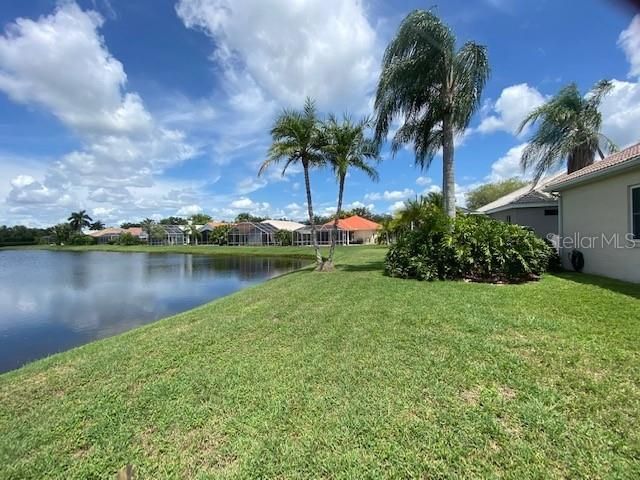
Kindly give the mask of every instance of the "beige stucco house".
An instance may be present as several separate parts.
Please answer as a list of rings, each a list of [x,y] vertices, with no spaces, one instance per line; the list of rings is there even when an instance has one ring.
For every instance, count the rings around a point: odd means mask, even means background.
[[[606,276],[632,282],[640,282],[640,142],[589,166],[575,172],[561,176],[548,185],[545,190],[559,195],[559,218],[560,254],[565,267],[572,268],[571,254],[574,249],[582,253],[584,260],[583,272]]]
[[[555,195],[549,192],[545,191],[545,187],[560,176],[556,175],[550,178],[544,179],[536,185],[531,183],[488,204],[481,207],[474,213],[487,215],[498,220],[530,228],[539,236],[543,238],[548,238],[550,234],[556,235],[558,231],[558,201]]]

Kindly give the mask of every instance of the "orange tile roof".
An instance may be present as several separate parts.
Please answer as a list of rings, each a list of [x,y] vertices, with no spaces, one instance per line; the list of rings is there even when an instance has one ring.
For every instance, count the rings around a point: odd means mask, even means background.
[[[545,187],[545,190],[552,191],[567,184],[575,184],[606,173],[613,167],[624,167],[625,163],[629,162],[630,166],[632,161],[640,159],[640,143],[637,143],[590,165],[574,172],[570,174],[566,174],[558,178],[553,182]]]
[[[338,220],[338,228],[349,231],[368,230],[376,230],[382,227],[377,223],[356,215]],[[330,221],[325,224],[325,226],[332,226],[334,222]]]

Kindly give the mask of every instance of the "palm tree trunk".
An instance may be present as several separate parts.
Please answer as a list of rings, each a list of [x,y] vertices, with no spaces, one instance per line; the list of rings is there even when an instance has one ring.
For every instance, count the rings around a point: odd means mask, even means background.
[[[452,219],[456,217],[455,194],[454,159],[454,149],[453,128],[451,114],[446,114],[443,119],[442,127],[443,131],[443,187],[444,209],[447,216]]]
[[[338,223],[341,211],[343,199],[344,186],[345,180],[345,176],[341,174],[339,182],[339,190],[337,208],[336,215],[333,226],[332,230],[331,245],[329,254],[329,258],[327,263],[329,268],[333,268],[333,259],[336,245],[337,241],[337,233]]]
[[[311,230],[312,242],[315,252],[317,266],[320,267],[322,264],[322,257],[320,251],[316,234],[316,230],[313,211],[311,191],[308,165],[304,161],[303,166],[307,199],[308,212]]]

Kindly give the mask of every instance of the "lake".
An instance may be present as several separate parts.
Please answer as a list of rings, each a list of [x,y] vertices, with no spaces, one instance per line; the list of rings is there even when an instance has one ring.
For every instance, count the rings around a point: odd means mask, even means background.
[[[38,250],[0,250],[0,372],[8,371],[36,359],[102,338],[114,335],[194,307],[303,266],[303,260],[244,256],[218,257],[201,255],[92,252],[61,252]]]

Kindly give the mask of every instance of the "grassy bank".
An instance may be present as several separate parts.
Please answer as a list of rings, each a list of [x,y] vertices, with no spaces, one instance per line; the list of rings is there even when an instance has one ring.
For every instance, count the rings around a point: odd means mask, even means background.
[[[640,474],[640,288],[631,285],[578,275],[549,276],[534,284],[501,286],[447,282],[425,283],[387,278],[380,273],[384,249],[348,248],[339,251],[339,269],[334,273],[295,272],[177,316],[37,362],[0,377],[0,469],[3,478],[111,478],[122,465],[133,464],[140,478],[261,478],[498,477],[514,478],[589,477],[637,478]]]

